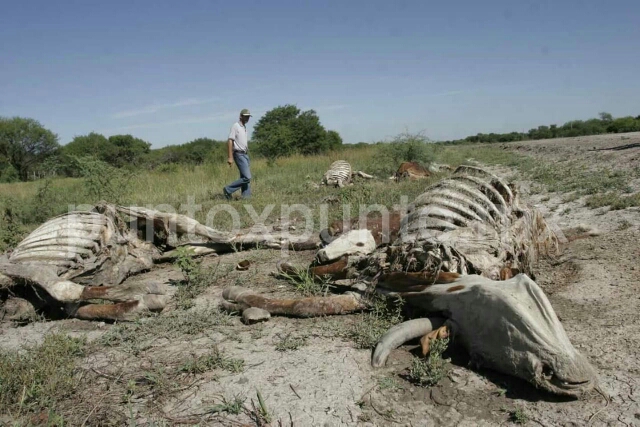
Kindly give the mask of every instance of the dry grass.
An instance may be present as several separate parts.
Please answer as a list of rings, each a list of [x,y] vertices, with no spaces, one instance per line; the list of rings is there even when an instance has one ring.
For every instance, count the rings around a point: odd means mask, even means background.
[[[606,192],[608,193],[592,195],[585,201],[585,205],[591,208],[597,208],[605,206],[609,206],[613,210],[625,209],[629,207],[640,206],[640,193],[637,193],[629,195],[624,195],[618,192]]]
[[[294,351],[307,344],[308,337],[304,335],[299,335],[287,334],[280,337],[279,341],[275,344],[275,349],[282,352],[289,351]]]
[[[402,196],[411,201],[430,184],[442,178],[444,174],[436,174],[424,180],[395,183],[387,179],[397,166],[389,164],[378,144],[363,148],[348,148],[332,154],[311,157],[295,156],[278,160],[276,165],[269,165],[265,159],[252,159],[253,189],[251,204],[258,216],[272,207],[266,219],[272,220],[285,213],[288,206],[302,204],[313,208],[314,230],[321,230],[319,206],[326,197],[337,198],[340,203],[328,204],[328,221],[343,219],[343,203],[351,204],[350,216],[358,215],[361,205],[381,204],[390,209],[399,204]],[[626,193],[630,179],[640,176],[640,168],[631,171],[593,170],[578,162],[546,163],[492,146],[474,145],[449,146],[427,144],[424,155],[438,163],[454,166],[472,162],[513,167],[549,191],[568,193],[573,191],[572,199],[584,195],[597,195],[609,192]],[[194,214],[196,219],[222,230],[230,230],[233,225],[231,215],[220,211],[207,221],[207,215],[213,207],[226,202],[221,195],[222,187],[237,177],[237,171],[224,164],[206,164],[200,166],[171,168],[169,172],[147,171],[139,172],[117,196],[123,204],[155,207],[161,210],[174,210],[179,213],[186,213],[185,207],[191,199],[199,207]],[[30,230],[53,215],[66,212],[70,206],[90,206],[96,203],[99,190],[88,191],[85,179],[66,178],[46,181],[0,184],[0,212],[11,206],[19,224]],[[339,159],[348,160],[354,169],[376,174],[376,179],[340,189],[317,185],[331,162]],[[636,205],[638,200],[636,195],[616,198],[594,198],[589,203],[589,207],[611,202],[615,209]],[[240,213],[241,228],[255,224],[251,215],[244,206],[245,201],[236,200],[229,203]],[[0,218],[0,238],[6,226],[5,222]],[[0,251],[11,245],[0,240]],[[301,214],[293,212],[292,217],[302,218]]]
[[[206,331],[216,330],[232,324],[233,319],[230,315],[215,308],[209,308],[201,310],[178,311],[165,315],[161,315],[154,317],[141,319],[135,322],[128,322],[115,325],[99,339],[99,343],[104,346],[111,347],[117,347],[126,352],[136,355],[150,348],[152,342],[161,338],[174,339],[181,337],[197,335]]]
[[[192,358],[192,359],[186,362],[180,367],[180,371],[191,374],[200,374],[215,369],[225,370],[234,373],[241,373],[244,369],[244,360],[225,356],[217,347],[215,347],[210,353]]]

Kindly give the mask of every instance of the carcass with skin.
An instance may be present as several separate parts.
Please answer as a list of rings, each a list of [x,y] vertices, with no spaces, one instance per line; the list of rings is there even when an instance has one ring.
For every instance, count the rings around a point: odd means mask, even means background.
[[[317,248],[319,240],[302,240],[285,232],[275,232],[266,228],[236,235],[219,232],[187,216],[139,207],[118,206],[102,202],[89,211],[70,212],[51,219],[29,234],[11,253],[0,256],[0,285],[6,288],[31,284],[45,291],[45,298],[33,301],[47,312],[62,310],[64,315],[86,319],[128,319],[142,312],[162,310],[170,298],[171,289],[160,283],[121,284],[127,277],[151,269],[154,263],[173,260],[176,255],[175,247],[188,246],[195,255],[215,254],[256,246],[274,248],[289,247],[296,250]],[[93,300],[111,301],[116,304],[88,303]]]
[[[531,278],[533,265],[540,253],[552,253],[558,250],[558,239],[538,212],[520,203],[516,189],[496,176],[476,167],[462,166],[450,177],[430,187],[414,201],[399,225],[398,238],[391,246],[383,246],[368,255],[357,254],[354,248],[345,247],[344,242],[331,242],[324,253],[331,253],[333,260],[317,261],[309,268],[310,273],[317,276],[331,276],[338,279],[351,278],[357,284],[364,284],[381,294],[400,297],[428,317],[410,320],[391,329],[379,342],[372,357],[373,367],[384,366],[390,351],[409,340],[422,337],[423,348],[428,347],[429,339],[446,331],[464,346],[474,361],[498,371],[524,379],[552,393],[579,397],[596,385],[596,373],[589,361],[574,348],[545,294]],[[298,300],[296,315],[309,316],[326,314],[318,310],[322,296],[311,299]],[[254,297],[253,301],[241,300],[247,306],[256,304],[268,310],[264,301],[259,301]],[[290,274],[296,269],[285,262],[278,267]],[[360,310],[363,306],[352,304],[352,311]],[[227,293],[227,303],[233,303],[233,297]],[[278,301],[271,299],[268,304],[279,305]],[[235,289],[235,295],[241,295],[243,290]],[[289,300],[286,305],[297,304]]]
[[[403,162],[399,167],[392,177],[394,179],[398,181],[402,179],[407,179],[414,180],[426,178],[430,176],[432,173],[417,162]]]

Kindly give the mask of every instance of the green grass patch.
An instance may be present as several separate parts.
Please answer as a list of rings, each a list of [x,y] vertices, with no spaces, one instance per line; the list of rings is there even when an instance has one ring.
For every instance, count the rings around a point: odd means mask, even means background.
[[[216,347],[209,353],[201,356],[195,357],[185,363],[180,367],[180,371],[191,374],[200,374],[214,369],[218,369],[228,371],[232,373],[241,373],[244,369],[244,359],[232,358],[226,356]]]
[[[303,336],[288,334],[281,337],[279,341],[276,344],[275,349],[281,352],[290,351],[294,351],[307,344],[307,336]]]
[[[384,334],[393,326],[403,321],[402,312],[403,301],[399,300],[395,301],[390,301],[378,295],[373,295],[370,300],[371,308],[369,312],[359,315],[351,328],[347,333],[347,337],[353,341],[357,348],[365,349],[369,349],[373,348]]]
[[[202,265],[202,259],[196,259],[192,250],[185,247],[181,247],[177,249],[178,254],[174,263],[181,271],[185,279],[176,284],[178,285],[174,298],[176,305],[179,309],[186,310],[194,306],[194,299],[212,285],[222,278],[228,275],[233,270],[230,268],[220,268],[220,261],[213,265],[206,267]]]
[[[121,323],[115,325],[98,340],[100,344],[109,347],[118,347],[125,351],[136,355],[150,348],[152,341],[163,338],[170,339],[176,339],[186,336],[192,336],[224,326],[231,326],[233,318],[228,314],[221,311],[217,308],[210,308],[201,310],[178,311],[165,315],[159,315],[155,317],[145,318],[132,322]]]
[[[517,408],[509,412],[509,420],[515,424],[519,424],[522,425],[526,424],[529,420],[529,418],[522,408]]]
[[[45,336],[43,344],[26,347],[18,352],[6,351],[0,351],[0,413],[9,414],[16,419],[23,414],[44,410],[54,411],[58,403],[73,396],[80,382],[75,364],[76,359],[84,355],[85,341],[60,334],[52,334]]]
[[[233,415],[237,415],[241,413],[244,409],[244,403],[247,399],[239,395],[235,395],[233,398],[229,399],[222,397],[222,402],[207,408],[207,413],[227,413]]]
[[[631,207],[640,206],[640,193],[636,193],[631,195],[624,195],[617,192],[606,192],[608,193],[592,195],[586,199],[585,206],[592,208],[597,208],[609,205],[612,210],[619,210]]]
[[[430,344],[430,352],[426,359],[414,357],[409,372],[409,379],[414,382],[422,386],[432,386],[438,383],[441,379],[445,377],[447,373],[446,365],[449,360],[442,357],[442,356],[448,345],[448,338],[442,339],[434,339]]]
[[[329,289],[329,285],[331,281],[329,278],[325,279],[317,278],[307,269],[302,269],[293,274],[289,274],[284,272],[279,274],[280,277],[288,282],[292,285],[296,292],[304,296],[316,296],[325,295]]]

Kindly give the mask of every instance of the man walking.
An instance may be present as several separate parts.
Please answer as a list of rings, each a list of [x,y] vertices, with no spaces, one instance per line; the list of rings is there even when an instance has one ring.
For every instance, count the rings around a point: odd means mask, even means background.
[[[223,188],[224,195],[227,199],[231,199],[231,195],[240,188],[242,198],[249,198],[251,194],[250,187],[251,174],[250,169],[250,163],[248,155],[248,141],[246,125],[251,115],[248,109],[243,109],[240,113],[239,121],[233,124],[228,139],[228,160],[229,168],[235,162],[240,173],[240,178],[232,183]]]

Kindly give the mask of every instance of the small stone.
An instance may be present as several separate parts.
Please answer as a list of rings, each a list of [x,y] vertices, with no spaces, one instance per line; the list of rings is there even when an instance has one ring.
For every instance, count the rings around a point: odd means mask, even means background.
[[[266,310],[254,307],[249,308],[244,310],[242,314],[242,317],[245,324],[254,324],[260,322],[267,321],[270,317],[270,313]]]

